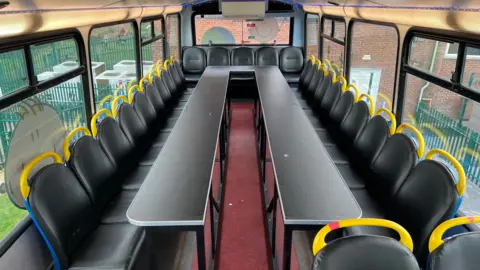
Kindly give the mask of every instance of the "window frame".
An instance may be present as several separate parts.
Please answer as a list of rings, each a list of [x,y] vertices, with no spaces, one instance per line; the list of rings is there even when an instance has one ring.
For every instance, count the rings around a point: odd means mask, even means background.
[[[321,47],[321,46],[320,42],[321,38],[320,34],[322,30],[320,27],[321,27],[321,18],[319,14],[315,13],[306,12],[305,14],[304,21],[304,53],[305,57],[307,57],[308,51],[308,41],[307,30],[308,26],[307,21],[308,15],[310,15],[317,16],[318,20],[318,24],[317,41],[317,55],[320,55]]]
[[[140,26],[135,19],[132,19],[124,21],[119,21],[93,25],[90,29],[88,33],[88,38],[87,43],[90,50],[91,34],[95,29],[117,25],[131,23],[133,27],[134,31],[135,41],[136,47],[135,52],[136,62],[136,66],[137,82],[140,81],[142,74],[142,64],[141,66],[142,61],[141,48],[142,46],[141,41],[141,37]],[[92,115],[97,112],[95,104],[96,100],[95,99],[95,89],[93,77],[89,84],[91,91],[91,98],[90,102],[94,105],[90,105],[91,107]],[[92,53],[89,53],[88,62],[91,63],[92,61],[91,57]],[[87,117],[87,123],[90,123],[92,117]]]
[[[458,53],[458,51],[456,54],[448,53],[451,44],[447,43],[445,52],[444,57],[446,59],[457,59]],[[480,58],[480,54],[478,55],[470,55],[466,54],[466,59],[469,60],[479,60]],[[470,47],[475,47],[479,48],[478,45],[476,46],[472,46]]]
[[[140,33],[141,48],[142,47],[148,45],[152,43],[161,39],[165,39],[166,38],[165,31],[165,18],[163,15],[159,15],[161,16],[157,16],[144,18],[140,21],[140,30],[143,23],[149,23],[151,26],[152,33],[151,31],[152,38],[145,41],[142,38]],[[162,23],[162,33],[159,35],[155,35],[154,22],[157,21],[161,21]],[[165,50],[164,48],[164,52],[165,54]]]
[[[90,98],[91,97],[87,74],[87,68],[85,44],[81,34],[78,29],[67,29],[43,33],[7,38],[5,43],[0,46],[0,53],[3,53],[16,50],[24,50],[27,75],[29,80],[29,84],[10,93],[0,97],[0,110],[5,109],[15,104],[63,83],[78,76],[81,76],[82,82],[85,116],[88,122],[91,120],[92,114]],[[79,62],[79,67],[52,78],[42,81],[39,83],[35,74],[30,47],[32,45],[39,45],[72,39],[77,43]],[[2,239],[0,239],[0,257],[4,255],[15,242],[33,223],[30,215],[27,215],[16,224],[10,232]]]
[[[399,124],[398,119],[402,118],[398,118],[396,106],[397,100],[397,96],[398,88],[397,81],[399,69],[399,61],[401,45],[400,42],[400,32],[396,24],[375,21],[359,19],[351,19],[348,25],[346,35],[347,39],[346,54],[345,52],[346,57],[345,62],[344,73],[346,77],[347,82],[350,82],[350,78],[352,61],[352,55],[353,27],[356,22],[392,27],[396,31],[397,35],[397,48],[395,65],[395,69],[394,73],[395,75],[393,87],[392,109],[397,117],[397,127]]]
[[[171,14],[167,14],[167,15],[165,18],[164,24],[162,25],[163,31],[164,37],[165,35],[164,42],[164,58],[166,59],[171,57],[170,53],[170,49],[169,48],[169,53],[168,57],[166,54],[167,38],[166,30],[167,32],[166,25],[167,21],[169,17],[177,16],[178,25],[177,29],[178,45],[178,54],[180,59],[182,57],[181,28],[181,18],[180,13],[173,13]]]
[[[348,29],[347,24],[344,18],[342,17],[326,15],[321,16],[319,32],[320,39],[319,46],[319,55],[321,60],[325,59],[323,53],[324,45],[324,38],[344,47],[344,57],[343,75],[347,74],[346,65],[348,64],[347,59],[349,58],[346,53],[347,45],[345,41],[347,40],[347,33]],[[345,30],[345,34],[344,41],[338,39],[334,37],[335,35],[335,25],[334,21],[336,21],[344,24],[346,29]],[[327,34],[323,33],[324,25],[326,20],[331,20],[332,24],[331,33]],[[346,79],[348,80],[348,76]]]
[[[210,46],[207,44],[196,44],[196,37],[195,18],[196,16],[209,15],[223,15],[220,13],[209,13],[197,12],[193,12],[191,16],[192,41],[193,46]],[[288,44],[275,44],[275,46],[292,46],[293,42],[293,37],[294,23],[295,21],[293,16],[290,16],[289,38],[289,40]],[[250,44],[246,45],[238,44],[212,44],[212,46],[243,46],[256,47],[267,46],[264,44]],[[281,15],[280,13],[277,14]]]

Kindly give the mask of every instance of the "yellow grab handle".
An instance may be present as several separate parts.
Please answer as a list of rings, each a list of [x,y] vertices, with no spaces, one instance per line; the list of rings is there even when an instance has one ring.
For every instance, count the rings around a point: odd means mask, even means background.
[[[425,148],[425,144],[423,136],[420,131],[413,126],[409,124],[403,123],[397,128],[396,133],[403,133],[401,132],[405,129],[407,129],[413,132],[417,138],[418,140],[419,145],[417,149],[417,154],[420,159],[423,156]]]
[[[461,164],[451,155],[447,152],[441,149],[436,148],[438,149],[433,149],[429,151],[426,155],[425,159],[432,159],[434,155],[438,154],[438,155],[442,156],[448,160],[454,166],[457,171],[458,175],[458,181],[456,184],[457,195],[462,196],[466,189],[466,175],[464,170]]]
[[[467,216],[465,217],[461,217],[448,220],[440,224],[440,225],[435,228],[430,237],[429,242],[429,251],[430,253],[434,251],[444,243],[443,239],[442,238],[444,233],[449,229],[456,226],[469,224],[478,223],[480,222],[480,216]]]
[[[160,77],[161,75],[161,69],[162,69],[164,68],[160,65],[155,68],[155,73],[157,77]]]
[[[322,249],[327,245],[325,241],[325,237],[332,231],[337,229],[355,226],[376,226],[389,228],[394,230],[399,233],[400,238],[400,242],[405,246],[411,251],[413,251],[413,242],[408,232],[400,225],[394,222],[387,220],[383,219],[369,218],[362,218],[358,219],[353,219],[343,220],[331,223],[323,227],[317,234],[314,239],[312,249],[314,256]]]
[[[91,136],[90,130],[89,130],[85,127],[81,126],[81,127],[76,128],[69,133],[64,140],[63,146],[63,150],[64,156],[65,161],[68,161],[70,157],[70,154],[69,143],[71,139],[75,134],[83,131],[86,136]]]
[[[29,174],[34,167],[41,161],[46,158],[50,157],[53,158],[54,162],[62,164],[62,161],[61,156],[54,152],[46,152],[36,157],[29,162],[24,168],[20,176],[20,189],[23,197],[25,200],[28,196],[30,192],[30,187],[28,183],[28,178]]]
[[[433,133],[438,136],[443,145],[444,148],[443,149],[447,151],[449,148],[449,144],[445,136],[442,131],[441,131],[432,125],[428,123],[422,123],[421,125],[420,123],[420,128],[424,128],[429,130]],[[411,115],[407,116],[410,117],[411,117]],[[412,122],[414,122],[413,120]]]
[[[333,63],[332,66],[332,67],[335,71],[336,68],[336,72],[339,72],[339,74],[341,70],[337,64]]]
[[[105,109],[101,109],[92,116],[91,122],[90,126],[91,126],[92,135],[95,136],[97,135],[97,129],[96,122],[97,124],[97,119],[100,115],[104,113],[109,117],[111,117],[112,116],[109,110]]]
[[[369,115],[372,116],[373,116],[375,107],[375,105],[371,96],[367,94],[361,94],[359,98],[360,101],[362,98],[366,98],[368,100],[369,104]],[[356,96],[358,93],[358,88],[356,91]]]
[[[135,83],[135,80],[133,79],[131,80],[130,81],[127,85],[127,89],[128,89],[133,85],[131,84]]]
[[[133,101],[133,93],[136,88],[138,90],[136,91],[142,92],[143,89],[137,85],[135,85],[131,87],[128,91],[128,103],[130,103],[130,105]],[[141,84],[142,82],[143,78],[140,82]]]
[[[336,72],[334,70],[330,69],[328,70],[328,74],[331,74],[329,73],[333,74],[332,77],[332,83],[335,83],[336,79]]]
[[[312,64],[313,67],[316,63],[316,59],[315,56],[311,55],[310,57]]]
[[[166,59],[164,63],[164,67],[167,71],[168,68],[168,65],[172,64],[170,63],[172,62],[168,59],[167,60]]]
[[[389,106],[388,109],[391,110],[392,110],[392,103],[389,98],[384,95],[385,94],[379,93],[378,92],[378,96],[384,100],[385,100],[388,106]]]
[[[147,74],[146,78],[149,83],[152,83],[153,75],[153,71],[151,71]]]
[[[315,64],[317,64],[319,70],[321,65],[322,65],[321,61],[317,59],[316,61],[315,59]]]
[[[331,64],[330,60],[329,60],[325,58],[324,58],[323,62],[327,64],[329,68],[330,68],[332,64]]]
[[[375,115],[379,115],[383,112],[387,114],[389,117],[391,121],[390,132],[392,136],[395,132],[396,128],[396,120],[395,116],[392,112],[385,108],[380,108],[376,113]]]
[[[99,102],[97,106],[97,110],[101,110],[99,109],[102,108],[103,104],[109,100],[115,98],[111,95],[108,95],[106,96]]]
[[[351,89],[349,88],[353,88],[354,92],[354,102],[358,102],[359,98],[360,100],[359,94],[359,90],[355,85],[351,84],[350,84],[346,87],[346,91],[349,90]]]
[[[321,64],[318,66],[318,70],[323,70],[324,76],[325,77],[327,76],[329,72],[328,68],[326,64]]]
[[[119,86],[117,86],[116,90],[114,92],[114,97],[117,97],[118,92],[121,90],[122,90],[122,88],[120,84]]]
[[[176,59],[176,57],[175,56],[171,56],[170,59],[171,62],[173,63]]]
[[[119,96],[113,100],[112,103],[112,114],[115,119],[118,113],[117,108],[117,104],[119,100],[123,100],[124,102],[128,103],[128,99],[124,96]]]
[[[338,76],[335,81],[334,83],[337,83],[338,81],[342,81],[342,86],[341,91],[342,93],[346,91],[347,83],[346,79],[342,76]]]

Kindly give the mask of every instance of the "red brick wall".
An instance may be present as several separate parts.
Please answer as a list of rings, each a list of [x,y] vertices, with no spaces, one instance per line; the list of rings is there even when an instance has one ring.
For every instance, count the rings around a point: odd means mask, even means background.
[[[241,44],[243,39],[244,44],[261,44],[261,42],[254,40],[249,40],[247,36],[250,36],[247,24],[254,23],[256,22],[248,22],[240,20],[215,19],[209,18],[204,18],[197,17],[195,20],[195,32],[196,44],[200,45],[203,36],[207,30],[213,27],[222,27],[231,32],[235,40],[235,44]],[[290,25],[289,21],[283,21],[279,23],[280,29],[276,37],[276,44],[289,44],[289,39]]]
[[[167,43],[169,47],[170,56],[174,56],[178,59],[180,54],[180,50],[179,37],[180,33],[179,28],[179,16],[177,15],[170,15],[166,17],[166,39],[168,43]]]

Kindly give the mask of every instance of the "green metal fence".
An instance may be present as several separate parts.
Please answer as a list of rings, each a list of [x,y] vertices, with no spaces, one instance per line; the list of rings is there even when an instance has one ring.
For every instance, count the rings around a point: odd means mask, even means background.
[[[447,151],[456,157],[463,166],[469,180],[480,187],[480,154],[478,154],[480,149],[480,137],[479,133],[463,125],[462,120],[455,120],[435,109],[429,108],[422,102],[416,110],[416,122],[417,126],[422,128],[425,141],[426,147],[431,148],[440,148]]]

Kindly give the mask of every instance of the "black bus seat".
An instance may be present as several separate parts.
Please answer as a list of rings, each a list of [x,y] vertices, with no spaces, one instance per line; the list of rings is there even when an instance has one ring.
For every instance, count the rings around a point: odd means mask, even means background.
[[[153,74],[152,80],[153,84],[159,93],[164,103],[166,108],[169,113],[173,109],[175,102],[171,93],[170,92],[163,79],[160,78],[161,74],[160,67],[157,67],[157,71]]]
[[[161,67],[160,77],[164,82],[174,101],[177,102],[179,97],[180,97],[180,93],[178,90],[176,85],[167,69],[163,66]]]
[[[144,231],[140,228],[127,223],[123,223],[99,225],[98,217],[95,213],[95,209],[86,191],[73,172],[63,164],[59,155],[49,151],[34,159],[26,166],[21,178],[22,193],[25,198],[25,205],[35,225],[38,229],[49,249],[53,259],[55,269],[133,269],[140,249],[144,239]],[[30,170],[39,162],[48,157],[54,158],[55,163],[45,166],[32,176],[28,177]]]
[[[184,49],[182,56],[183,71],[185,74],[185,79],[187,83],[191,83],[196,84],[199,80],[205,69],[207,65],[207,59],[206,54],[204,50],[196,47],[191,47]]]
[[[179,75],[175,69],[170,59],[166,59],[163,66],[165,70],[167,70],[168,73],[172,79],[173,83],[175,84],[175,88],[180,92],[183,92],[184,88],[184,86]]]
[[[378,270],[390,269],[391,270],[419,270],[420,268],[412,252],[413,248],[412,238],[404,227],[398,224],[389,220],[377,219],[351,219],[331,223],[323,227],[314,238],[312,250],[315,257],[312,268],[314,270],[355,270],[359,269]],[[399,241],[388,237],[372,235],[347,236],[332,241],[327,244],[325,239],[328,233],[334,230],[354,227],[355,226],[375,226],[395,231],[400,237]]]
[[[301,49],[296,47],[286,47],[280,50],[279,57],[279,69],[283,74],[287,82],[291,85],[298,85],[300,81],[300,77],[305,75],[303,71],[304,67],[304,59],[303,53]],[[306,65],[309,63],[308,58],[305,64]]]
[[[316,73],[321,74],[322,74],[323,79],[321,79],[320,84],[316,88],[314,93],[310,94],[311,95],[307,100],[311,105],[313,110],[319,115],[321,114],[321,104],[326,94],[336,80],[336,75],[334,71],[332,70],[326,70],[324,64],[322,64],[319,71]],[[321,70],[323,69],[323,75],[321,71]]]
[[[256,65],[261,66],[278,66],[279,64],[279,57],[276,49],[272,47],[261,47],[255,51],[255,61]]]
[[[171,56],[170,59],[170,60],[172,63],[181,80],[184,85],[185,87],[186,85],[185,75],[182,69],[182,67],[179,61],[175,56]]]
[[[230,64],[230,53],[228,49],[221,47],[212,47],[207,50],[207,66],[229,66]]]
[[[448,270],[452,269],[459,270],[470,270],[477,269],[480,264],[480,258],[478,255],[478,250],[480,250],[480,232],[474,231],[459,234],[443,239],[444,233],[449,229],[457,226],[473,224],[480,222],[480,216],[467,216],[448,220],[439,225],[433,232],[430,237],[429,244],[429,251],[430,253],[426,269],[429,270]]]
[[[299,86],[303,86],[302,87],[305,85],[305,79],[307,75],[309,73],[316,61],[315,57],[312,55],[311,55],[306,58],[305,63],[300,74],[299,81],[297,87],[298,88],[293,88],[291,89],[297,92],[301,92],[300,89],[303,89]],[[282,67],[282,63],[280,63],[280,67]]]
[[[231,56],[232,60],[231,61],[232,65],[237,66],[252,66],[255,64],[254,61],[254,53],[252,49],[248,47],[237,47],[232,50]]]
[[[316,59],[312,56],[311,60],[312,58],[311,67],[310,65],[306,65],[306,72],[304,78],[300,77],[299,81],[298,90],[302,92],[306,89],[308,88],[308,86],[310,83],[315,71],[318,69],[321,64],[321,61]],[[316,69],[315,66],[315,65],[317,65]]]
[[[110,160],[101,147],[98,141],[93,138],[88,132],[83,136],[74,142],[71,148],[71,157],[66,160],[89,196],[94,206],[96,212],[102,224],[128,222],[126,216],[126,212],[137,191],[125,191],[121,192],[121,178],[117,175],[115,165]],[[76,133],[80,129],[76,129],[69,134],[70,136]]]
[[[436,226],[452,217],[456,210],[459,198],[465,192],[466,180],[465,172],[459,162],[445,151],[438,149],[434,149],[427,153],[426,158],[418,163],[409,173],[395,193],[386,201],[375,200],[377,204],[381,205],[387,218],[398,223],[406,228],[411,233],[414,243],[414,253],[419,263],[424,266],[428,253],[428,238]],[[455,178],[450,169],[440,162],[432,159],[435,154],[442,155],[455,165],[460,179],[455,183]],[[361,228],[354,230],[347,230],[347,234],[366,234]],[[386,188],[383,193],[389,193],[390,188]],[[389,140],[400,134],[397,133],[389,139]],[[373,232],[382,235],[383,232]],[[367,187],[371,184],[367,181]]]
[[[310,80],[305,83],[306,87],[299,86],[299,90],[301,91],[303,99],[307,101],[309,105],[310,103],[311,99],[316,91],[316,90],[321,84],[324,78],[324,74],[323,69],[324,67],[319,60],[316,60],[315,64],[313,66],[310,71],[311,75],[312,76],[307,76],[306,80]]]

